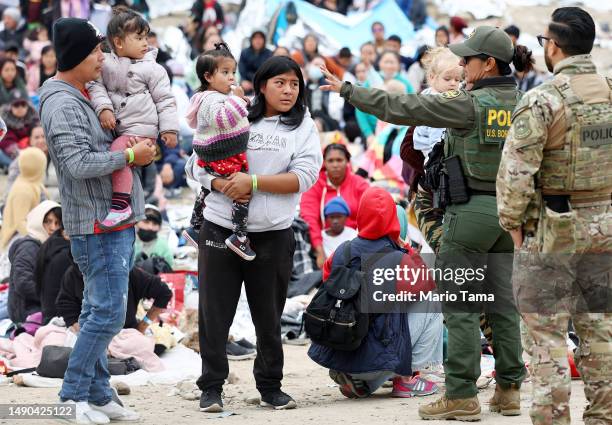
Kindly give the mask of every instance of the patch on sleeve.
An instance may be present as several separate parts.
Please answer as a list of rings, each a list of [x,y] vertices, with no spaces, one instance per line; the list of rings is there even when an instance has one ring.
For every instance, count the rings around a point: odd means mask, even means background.
[[[530,135],[532,131],[529,124],[529,118],[525,116],[520,116],[514,123],[514,137],[518,139],[522,139],[526,138]]]
[[[446,99],[453,99],[459,97],[459,95],[462,93],[458,90],[454,90],[454,89],[445,92],[441,94],[442,97]]]

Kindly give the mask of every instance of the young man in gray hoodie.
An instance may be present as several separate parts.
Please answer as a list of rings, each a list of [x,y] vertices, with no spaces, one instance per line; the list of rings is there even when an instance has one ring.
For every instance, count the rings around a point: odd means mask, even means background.
[[[40,111],[42,124],[47,137],[50,157],[57,171],[65,230],[70,237],[72,255],[86,281],[82,310],[79,320],[80,330],[76,343],[72,351],[59,396],[63,403],[76,403],[76,423],[107,423],[111,420],[138,420],[139,414],[122,407],[113,397],[107,365],[107,349],[111,340],[122,328],[125,319],[129,272],[132,266],[135,234],[133,223],[143,218],[144,197],[139,178],[134,179],[132,198],[135,216],[132,222],[111,232],[102,232],[98,225],[110,209],[112,192],[111,173],[128,165],[142,166],[152,162],[156,147],[147,141],[134,139],[125,151],[109,152],[112,135],[103,129],[91,104],[85,86],[88,82],[99,78],[104,58],[101,49],[102,36],[89,21],[73,18],[63,18],[56,22],[53,29],[53,41],[58,63],[58,72],[55,78],[46,81],[40,92],[41,100]]]

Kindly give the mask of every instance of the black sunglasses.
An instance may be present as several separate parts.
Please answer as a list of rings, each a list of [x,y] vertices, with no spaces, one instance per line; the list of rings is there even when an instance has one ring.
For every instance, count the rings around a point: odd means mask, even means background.
[[[538,35],[537,38],[538,42],[541,47],[544,47],[544,41],[551,41],[555,42],[556,45],[557,43],[557,46],[561,47],[557,41],[555,39],[541,35]]]

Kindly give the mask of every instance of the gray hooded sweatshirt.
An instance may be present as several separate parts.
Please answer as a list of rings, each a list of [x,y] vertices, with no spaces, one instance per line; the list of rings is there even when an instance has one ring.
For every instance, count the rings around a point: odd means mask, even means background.
[[[48,79],[40,89],[40,113],[42,126],[46,135],[51,159],[57,172],[62,208],[63,223],[69,236],[94,234],[94,223],[102,221],[111,209],[112,188],[111,175],[113,171],[121,169],[127,165],[122,151],[109,152],[112,135],[102,128],[96,113],[88,99],[75,87],[61,80]],[[144,197],[140,180],[135,174],[132,191],[132,208],[135,215],[134,222],[144,218]]]

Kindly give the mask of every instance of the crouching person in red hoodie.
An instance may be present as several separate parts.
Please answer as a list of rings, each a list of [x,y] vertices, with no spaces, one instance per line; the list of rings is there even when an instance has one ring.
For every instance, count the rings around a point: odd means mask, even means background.
[[[350,351],[337,349],[318,343],[314,339],[308,354],[312,360],[329,370],[330,376],[340,387],[342,394],[349,398],[360,398],[367,397],[375,391],[386,381],[393,378],[409,377],[412,373],[412,348],[409,321],[409,314],[415,314],[412,309],[421,303],[407,303],[401,305],[372,307],[369,303],[369,326],[367,334],[356,349]],[[365,272],[369,281],[372,275],[366,272],[381,268],[394,269],[398,265],[412,264],[410,255],[398,245],[400,226],[393,198],[384,189],[373,187],[365,191],[360,201],[357,215],[358,237],[342,245],[326,260],[323,270],[323,285],[325,285],[333,269],[348,264]],[[434,289],[434,281],[418,282],[409,292],[428,292]],[[395,290],[405,283],[398,279],[392,283]],[[351,259],[344,258],[348,251]],[[377,312],[382,307],[386,312]],[[350,249],[346,249],[346,244],[350,244]],[[364,261],[369,264],[364,268]]]

